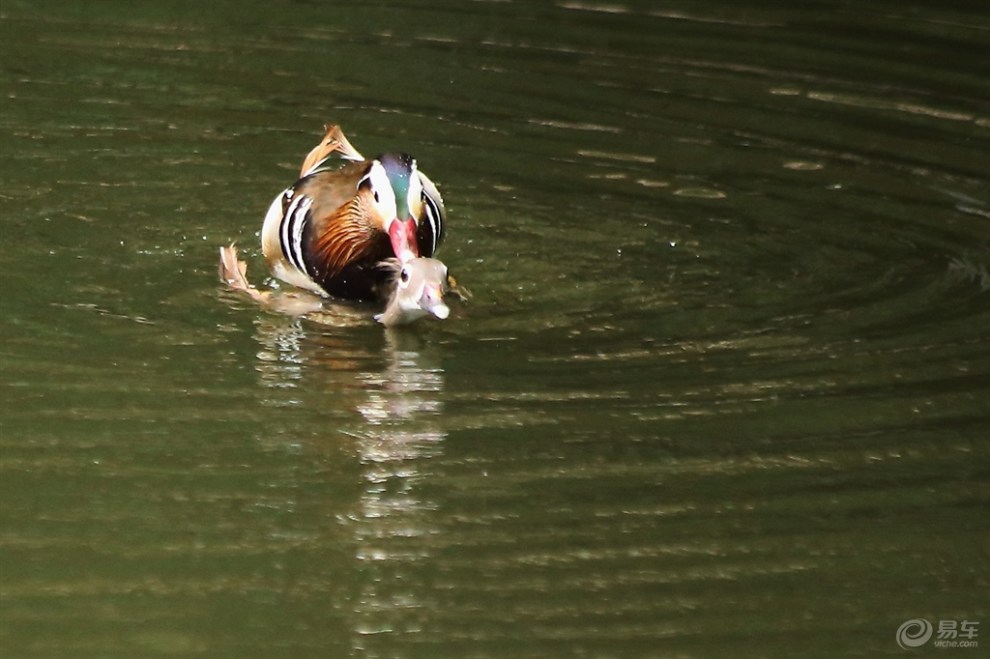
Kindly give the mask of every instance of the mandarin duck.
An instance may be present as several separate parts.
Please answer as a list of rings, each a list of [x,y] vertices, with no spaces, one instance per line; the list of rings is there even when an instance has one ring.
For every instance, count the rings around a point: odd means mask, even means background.
[[[428,315],[442,320],[448,317],[449,309],[443,300],[444,293],[450,290],[452,280],[449,276],[447,266],[437,259],[425,257],[417,257],[401,263],[398,259],[389,259],[378,265],[391,272],[393,283],[392,292],[384,312],[375,316],[376,320],[387,327],[408,324]]]
[[[388,259],[378,264],[378,268],[384,272],[388,281],[392,284],[392,292],[384,311],[374,318],[387,327],[409,324],[423,317],[430,315],[442,320],[449,316],[449,309],[442,298],[451,285],[446,265],[438,260],[424,257],[415,257],[403,263],[396,259]],[[260,291],[248,281],[246,273],[247,267],[245,262],[238,260],[236,246],[220,247],[219,278],[233,290],[244,293],[263,306],[284,313],[299,315],[317,312],[323,309],[322,300],[314,295],[285,292]]]
[[[351,145],[338,125],[327,126],[324,138],[305,158],[298,181],[274,199],[267,213],[262,230],[263,253],[274,276],[286,283],[324,295],[366,300],[385,297],[391,271],[378,265],[385,260],[396,257],[402,264],[418,257],[432,257],[444,238],[445,211],[442,199],[435,185],[418,167],[415,159],[405,153],[386,153],[367,160]],[[338,153],[345,163],[334,167],[330,157]]]

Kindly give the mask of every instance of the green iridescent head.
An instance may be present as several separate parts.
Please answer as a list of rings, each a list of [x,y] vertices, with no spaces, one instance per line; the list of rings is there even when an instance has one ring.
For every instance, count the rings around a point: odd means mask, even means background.
[[[410,155],[399,153],[387,153],[376,158],[384,168],[395,195],[396,209],[396,217],[400,220],[414,219],[413,210],[409,205],[419,201],[418,196],[411,200],[410,189],[412,176],[416,169],[416,162]]]

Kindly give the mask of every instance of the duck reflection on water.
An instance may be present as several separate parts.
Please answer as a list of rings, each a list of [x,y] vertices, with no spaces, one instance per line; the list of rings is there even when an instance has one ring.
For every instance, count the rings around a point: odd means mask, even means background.
[[[270,390],[268,405],[313,410],[313,396],[333,408],[327,435],[310,441],[351,444],[343,453],[355,456],[360,480],[353,498],[328,503],[347,532],[344,542],[353,553],[353,587],[348,614],[355,648],[362,648],[370,635],[404,631],[426,616],[432,603],[424,600],[418,583],[421,563],[430,557],[442,532],[435,519],[436,502],[421,493],[426,476],[435,470],[427,462],[440,456],[446,433],[441,423],[445,377],[438,350],[410,331],[385,330],[384,343],[368,342],[367,317],[354,318],[354,327],[328,330],[303,319],[280,316],[260,317],[255,335],[260,345],[255,364],[263,385]]]
[[[438,351],[415,334],[407,331],[386,330],[383,343],[377,349],[367,341],[367,333],[359,330],[367,325],[367,318],[358,311],[345,308],[329,314],[339,331],[328,331],[307,319],[272,315],[259,317],[255,337],[260,346],[255,367],[264,385],[281,392],[265,401],[268,405],[281,406],[304,404],[318,389],[335,417],[352,417],[356,411],[360,421],[345,424],[337,430],[345,435],[359,439],[377,438],[400,443],[411,437],[442,439],[443,432],[439,423],[442,408],[441,395],[444,389],[444,376]]]

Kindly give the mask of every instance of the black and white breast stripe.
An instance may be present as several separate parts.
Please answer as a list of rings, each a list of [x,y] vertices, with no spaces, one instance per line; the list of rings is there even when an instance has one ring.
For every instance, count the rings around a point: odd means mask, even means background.
[[[309,213],[313,203],[312,198],[302,195],[292,198],[292,190],[288,190],[284,202],[288,204],[284,211],[279,230],[280,245],[283,255],[294,267],[303,273],[307,273],[303,252],[303,235]]]
[[[426,221],[430,230],[430,236],[432,243],[429,253],[431,255],[435,253],[443,237],[443,213],[441,204],[429,194],[424,191],[423,198],[426,217]]]

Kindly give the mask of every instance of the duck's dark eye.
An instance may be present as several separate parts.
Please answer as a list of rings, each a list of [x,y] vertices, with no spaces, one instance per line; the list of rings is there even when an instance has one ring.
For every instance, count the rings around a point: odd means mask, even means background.
[[[409,281],[410,275],[408,270],[404,268],[403,268],[400,273],[400,278],[403,283],[407,283]]]
[[[380,200],[378,191],[374,191],[373,196],[374,196],[374,200],[377,204]]]

